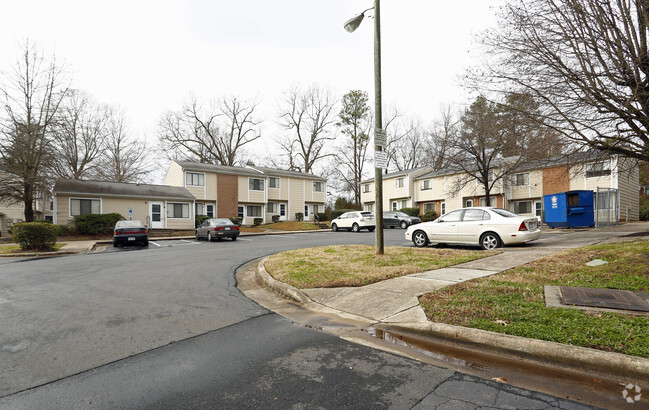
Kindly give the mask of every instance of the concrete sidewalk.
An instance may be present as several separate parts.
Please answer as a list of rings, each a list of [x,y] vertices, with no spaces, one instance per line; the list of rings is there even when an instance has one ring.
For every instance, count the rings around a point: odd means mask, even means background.
[[[454,266],[391,279],[361,287],[339,288],[297,289],[275,280],[265,271],[263,259],[256,269],[258,280],[274,291],[311,309],[338,313],[342,317],[356,317],[360,320],[372,323],[372,327],[396,335],[403,340],[407,335],[449,341],[454,344],[489,347],[500,356],[531,362],[537,365],[567,367],[572,371],[583,371],[587,368],[591,375],[623,375],[630,380],[645,381],[649,378],[649,360],[625,355],[489,332],[485,331],[429,322],[419,304],[418,297],[436,289],[477,278],[493,275],[506,270],[570,248],[600,243],[626,241],[649,238],[628,235],[648,231],[649,223],[634,223],[598,231],[599,235],[593,235],[592,231],[571,231],[571,244],[566,247],[516,247],[504,248],[501,254]]]

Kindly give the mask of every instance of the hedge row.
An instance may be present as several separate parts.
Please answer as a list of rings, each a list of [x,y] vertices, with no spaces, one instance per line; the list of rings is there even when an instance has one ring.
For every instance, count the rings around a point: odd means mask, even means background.
[[[117,213],[109,213],[107,214],[92,214],[77,216],[74,217],[74,221],[77,232],[81,234],[94,235],[111,233],[117,221],[126,219],[121,214]]]
[[[12,238],[14,243],[20,245],[21,249],[26,250],[49,251],[53,249],[57,239],[58,227],[50,223],[42,222],[24,222],[13,225],[12,230]]]

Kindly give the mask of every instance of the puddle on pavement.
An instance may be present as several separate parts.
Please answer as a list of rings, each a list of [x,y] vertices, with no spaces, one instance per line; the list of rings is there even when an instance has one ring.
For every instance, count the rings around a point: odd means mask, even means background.
[[[627,408],[629,403],[623,394],[628,381],[621,374],[619,380],[608,380],[581,373],[577,373],[556,367],[533,364],[495,355],[476,346],[458,347],[434,338],[412,336],[370,327],[362,330],[368,335],[410,352],[415,356],[428,363],[491,380],[549,394],[555,396],[594,406],[608,408]],[[644,394],[636,405],[643,406],[649,403],[648,394]],[[638,388],[649,390],[649,384]]]

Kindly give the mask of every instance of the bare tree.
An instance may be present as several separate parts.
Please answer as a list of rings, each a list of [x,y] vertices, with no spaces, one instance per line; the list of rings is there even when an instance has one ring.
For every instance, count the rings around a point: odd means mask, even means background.
[[[284,93],[280,108],[280,127],[292,133],[279,139],[282,155],[288,161],[289,169],[312,173],[314,165],[319,161],[333,154],[327,150],[327,145],[336,138],[333,128],[337,120],[335,109],[337,105],[337,101],[333,96],[330,91],[316,85],[312,85],[304,89],[295,87]]]
[[[525,160],[524,151],[518,155],[505,158],[503,155],[507,134],[502,115],[497,104],[489,102],[483,97],[478,97],[462,116],[462,127],[457,139],[453,140],[450,146],[456,153],[450,160],[452,166],[463,172],[465,176],[457,180],[456,186],[451,189],[453,194],[458,194],[465,185],[476,180],[484,189],[486,197],[486,205],[490,206],[490,193],[496,184],[507,176]]]
[[[433,124],[428,133],[428,137],[425,141],[426,145],[424,149],[426,159],[425,163],[431,166],[435,169],[447,168],[452,164],[452,160],[455,155],[452,148],[454,142],[459,138],[459,134],[461,127],[461,122],[458,115],[455,114],[453,108],[449,106],[440,107],[440,116]]]
[[[34,221],[34,203],[38,191],[44,189],[47,183],[47,169],[51,162],[50,148],[50,133],[59,107],[67,91],[69,84],[62,67],[57,64],[54,56],[47,59],[39,48],[26,42],[21,56],[16,62],[12,72],[2,74],[2,88],[0,92],[2,96],[4,112],[0,137],[0,171],[5,174],[0,189],[0,200],[11,203],[23,203],[25,220]]]
[[[538,104],[540,110],[532,116],[562,135],[566,140],[586,146],[643,160],[649,159],[649,57],[647,35],[649,28],[649,4],[642,0],[509,0],[500,15],[499,29],[487,32],[483,38],[490,63],[468,75],[475,88],[503,93],[515,92],[530,95]]]
[[[367,103],[368,99],[367,93],[359,90],[353,90],[343,96],[342,108],[339,114],[339,126],[346,137],[338,150],[337,161],[337,174],[343,182],[343,189],[353,192],[355,206],[361,206],[361,189],[360,184],[363,177],[364,168],[367,161],[367,151],[370,141],[369,133],[371,128],[370,108]]]
[[[259,123],[254,116],[258,103],[243,100],[233,97],[221,99],[216,105],[212,105],[208,110],[204,110],[196,98],[192,98],[180,111],[167,113],[160,122],[159,129],[159,135],[162,148],[171,159],[183,159],[205,163],[214,163],[231,166],[235,165],[240,162],[243,155],[243,147],[261,136],[257,128]]]
[[[101,165],[97,169],[97,176],[103,180],[115,182],[145,182],[151,168],[151,162],[149,159],[146,143],[138,141],[130,136],[128,126],[123,112],[115,109],[109,109],[104,131],[105,138],[104,149],[101,159]]]
[[[100,157],[103,151],[104,129],[107,117],[107,109],[96,104],[85,92],[77,90],[70,90],[60,108],[56,117],[55,125],[52,129],[54,158],[52,164],[52,171],[54,175],[62,178],[81,179],[91,177],[96,173]]]
[[[388,156],[388,167],[401,171],[419,167],[424,165],[425,159],[425,155],[424,148],[426,144],[426,138],[425,133],[420,123],[414,120],[400,116],[390,115],[384,115],[383,119],[388,118],[385,127],[388,138],[388,142],[385,150]]]

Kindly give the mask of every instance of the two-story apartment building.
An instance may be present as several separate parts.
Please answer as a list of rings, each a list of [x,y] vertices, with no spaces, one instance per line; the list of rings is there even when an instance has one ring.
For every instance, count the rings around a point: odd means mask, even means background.
[[[407,170],[392,172],[382,176],[383,194],[383,210],[387,211],[391,210],[395,211],[404,208],[417,206],[414,199],[415,187],[415,178],[423,174],[430,173],[433,169],[429,166],[425,166]],[[375,206],[375,180],[372,178],[361,182],[361,200],[364,211],[374,212]]]
[[[255,218],[262,218],[264,222],[271,222],[273,215],[278,215],[280,220],[295,220],[298,213],[302,213],[305,221],[312,220],[314,213],[323,212],[326,196],[326,179],[310,174],[256,166],[238,167],[208,164],[185,161],[172,161],[165,179],[165,185],[184,187],[195,196],[194,214],[222,217],[240,216],[244,224],[252,224]]]
[[[490,192],[490,205],[505,208],[519,214],[543,216],[543,196],[571,190],[590,190],[594,192],[612,192],[612,195],[600,195],[595,208],[601,213],[615,212],[618,219],[624,221],[639,220],[639,170],[635,161],[617,156],[598,157],[586,154],[565,158],[556,158],[524,164],[508,175],[496,181]],[[432,170],[422,173],[419,168],[386,175],[384,182],[384,191],[393,184],[397,184],[395,178],[409,177],[413,184],[413,188],[408,197],[389,197],[384,200],[399,209],[402,204],[419,207],[422,214],[429,210],[435,210],[438,216],[459,207],[486,206],[486,196],[483,186],[474,179],[470,180],[467,174],[457,169]],[[362,197],[365,209],[372,209],[374,198],[373,194]],[[373,192],[374,180],[363,181],[363,191]],[[492,175],[497,175],[501,171],[496,165]]]

